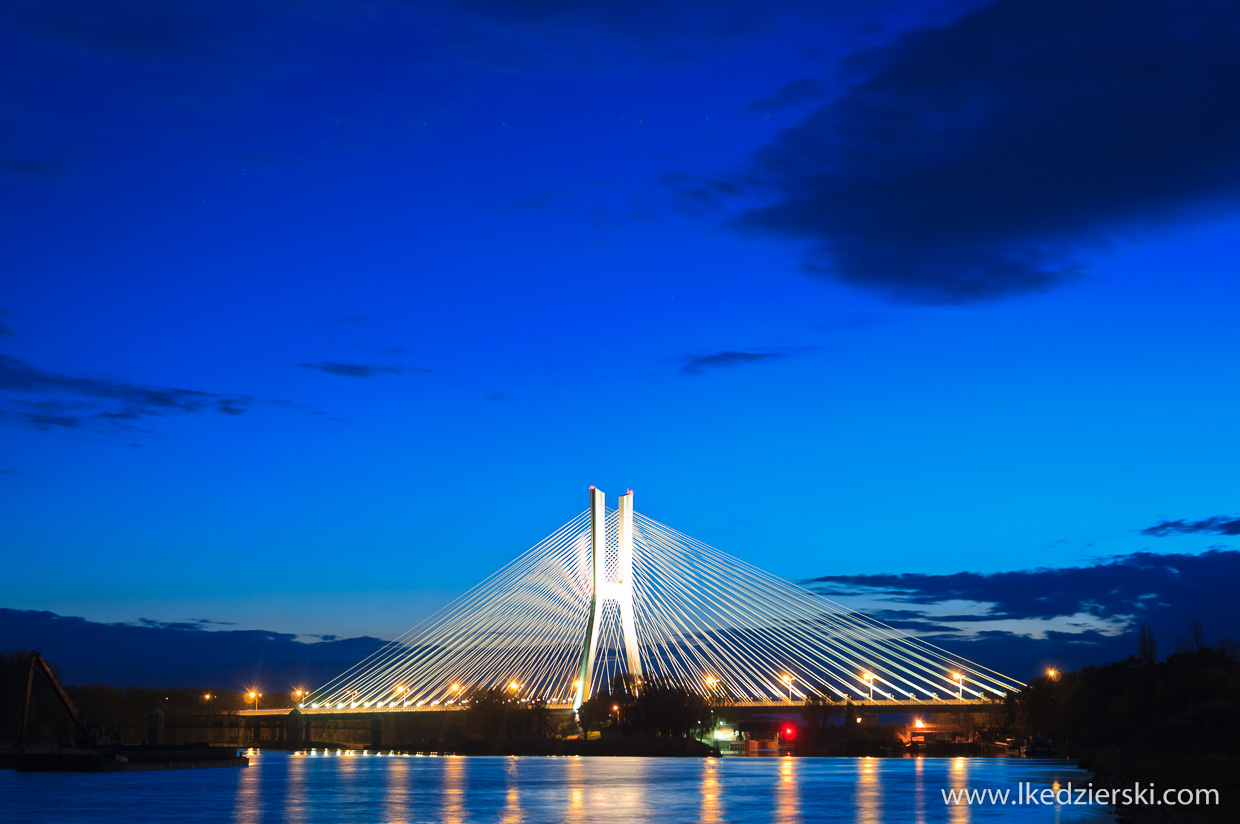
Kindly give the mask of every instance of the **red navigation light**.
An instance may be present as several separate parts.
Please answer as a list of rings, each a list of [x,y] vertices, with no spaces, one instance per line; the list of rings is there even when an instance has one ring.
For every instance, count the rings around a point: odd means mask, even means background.
[[[591,490],[595,490],[597,488],[593,485],[592,485],[588,488]]]
[[[783,729],[783,735],[786,740],[790,741],[795,740],[797,732],[796,727],[792,725],[786,725]]]

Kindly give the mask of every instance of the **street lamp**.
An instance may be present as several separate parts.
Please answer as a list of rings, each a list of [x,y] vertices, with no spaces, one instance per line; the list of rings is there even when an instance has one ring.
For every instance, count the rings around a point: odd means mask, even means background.
[[[1054,669],[1052,668],[1047,670],[1047,675],[1052,681],[1056,680],[1057,675],[1060,674]]]
[[[248,694],[248,698],[254,701],[254,708],[256,712],[258,708],[258,698],[261,697],[261,693],[257,693],[255,690],[251,690]]]
[[[620,706],[617,704],[613,704],[612,710],[616,715],[616,723],[618,727],[621,721],[620,712]]]
[[[869,700],[873,701],[873,683],[874,677],[872,673],[866,672],[863,675],[863,679],[867,681],[869,688]]]
[[[460,684],[455,684],[455,683],[451,685],[450,689],[454,694],[454,700],[459,700],[460,696],[460,692],[462,688]]]
[[[963,700],[963,684],[964,676],[960,673],[953,673],[952,676],[958,683],[958,699]]]
[[[781,676],[781,680],[788,686],[789,694],[789,702],[792,703],[792,688],[793,676],[786,674]]]
[[[708,695],[713,691],[716,684],[718,684],[718,680],[712,676],[707,676],[705,682],[707,687]]]
[[[298,688],[293,691],[293,695],[296,703],[300,704],[303,697],[308,697],[308,691]]]

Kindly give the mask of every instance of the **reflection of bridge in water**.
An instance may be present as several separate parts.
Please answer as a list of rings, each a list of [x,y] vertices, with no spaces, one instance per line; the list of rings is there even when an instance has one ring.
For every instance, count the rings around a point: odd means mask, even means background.
[[[634,512],[631,492],[620,497],[617,509],[607,510],[602,492],[591,487],[590,508],[447,607],[314,692],[299,705],[303,713],[425,712],[461,709],[469,692],[480,688],[504,690],[517,699],[545,701],[551,709],[572,710],[622,675],[639,686],[643,679],[669,681],[697,691],[717,705],[798,712],[811,699],[822,712],[845,712],[850,704],[861,712],[959,712],[991,705],[1020,683],[748,564]]]

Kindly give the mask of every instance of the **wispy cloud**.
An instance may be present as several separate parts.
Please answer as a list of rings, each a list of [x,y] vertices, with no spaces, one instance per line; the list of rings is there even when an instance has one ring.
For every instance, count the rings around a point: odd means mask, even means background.
[[[1197,521],[1174,520],[1162,522],[1142,530],[1141,534],[1159,537],[1163,537],[1175,534],[1213,534],[1233,536],[1240,535],[1240,517],[1226,516],[1217,516]]]
[[[430,373],[434,370],[398,365],[381,365],[348,363],[324,361],[317,363],[301,363],[301,367],[340,377],[369,378],[384,374],[392,374],[401,375],[419,373]]]
[[[206,630],[213,626],[235,626],[237,622],[215,620],[203,618],[184,621],[163,621],[142,617],[133,622],[127,622],[115,625],[120,626],[137,626],[164,629],[189,630]]]
[[[212,411],[232,416],[243,414],[255,401],[250,395],[229,395],[197,390],[154,386],[63,374],[37,368],[11,356],[0,355],[0,393],[8,405],[0,408],[0,420],[7,419],[41,429],[65,429],[89,426],[108,426],[131,430],[138,420],[175,414]]]
[[[696,375],[706,370],[727,368],[787,357],[785,353],[773,352],[747,352],[726,350],[711,354],[703,355],[684,355],[684,363],[680,371],[687,375]]]
[[[784,85],[773,95],[752,101],[745,107],[749,111],[764,114],[783,109],[810,103],[823,97],[824,91],[818,82],[810,78],[803,78]]]
[[[10,160],[0,162],[0,170],[11,174],[33,178],[50,178],[58,176],[65,168],[65,164],[57,161]]]

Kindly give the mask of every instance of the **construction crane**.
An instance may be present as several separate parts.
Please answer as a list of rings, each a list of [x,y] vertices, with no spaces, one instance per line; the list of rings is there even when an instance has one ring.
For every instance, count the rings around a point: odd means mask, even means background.
[[[20,731],[15,747],[19,750],[25,748],[33,685],[36,671],[40,672],[50,684],[64,707],[74,722],[77,741],[78,744],[88,744],[90,739],[90,734],[82,716],[38,649],[29,655],[27,678]]]

